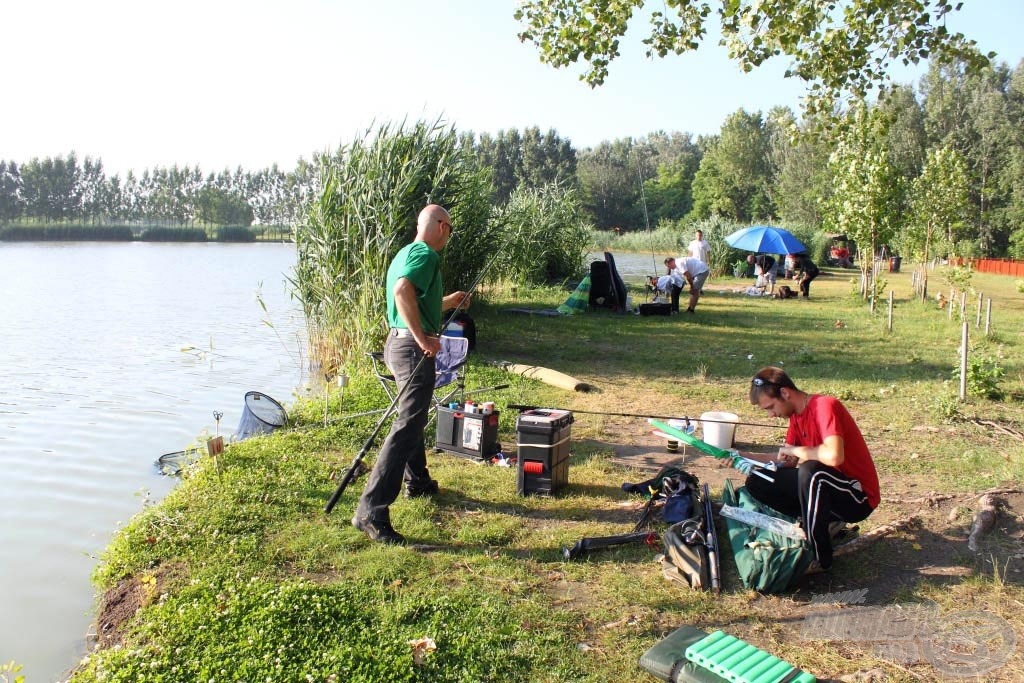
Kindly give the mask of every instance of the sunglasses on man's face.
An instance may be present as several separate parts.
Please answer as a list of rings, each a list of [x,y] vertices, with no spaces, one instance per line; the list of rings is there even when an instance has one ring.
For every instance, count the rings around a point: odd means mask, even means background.
[[[440,220],[438,221],[441,227],[447,227],[450,235],[453,231],[453,227],[450,222],[444,220]]]

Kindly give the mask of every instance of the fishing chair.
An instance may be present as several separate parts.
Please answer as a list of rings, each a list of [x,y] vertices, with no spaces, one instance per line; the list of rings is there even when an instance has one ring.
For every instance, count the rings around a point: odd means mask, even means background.
[[[439,338],[441,342],[441,350],[435,358],[435,386],[430,412],[436,411],[438,406],[447,405],[457,395],[465,395],[465,368],[469,346],[468,338],[443,335]],[[384,352],[368,352],[367,354],[371,359],[374,373],[391,402],[397,395],[397,383],[384,361]],[[454,388],[447,388],[454,383]]]

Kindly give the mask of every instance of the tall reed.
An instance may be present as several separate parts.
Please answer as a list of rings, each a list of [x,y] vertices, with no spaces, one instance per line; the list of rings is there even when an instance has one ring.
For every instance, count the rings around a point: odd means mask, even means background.
[[[536,188],[516,188],[506,204],[495,211],[495,222],[502,228],[504,245],[496,259],[494,268],[501,274],[500,279],[519,284],[543,284],[582,277],[592,227],[583,212],[578,191],[565,183],[553,183]]]
[[[454,129],[438,122],[384,124],[332,153],[316,157],[317,175],[296,234],[298,257],[292,282],[304,310],[310,337],[311,357],[326,378],[334,377],[340,366],[361,356],[364,351],[380,349],[386,328],[384,284],[388,265],[399,249],[414,239],[416,215],[427,203],[439,203],[450,210],[455,230],[441,261],[446,291],[466,287],[477,275],[492,243],[488,221],[490,184],[487,172],[479,169],[458,143]]]

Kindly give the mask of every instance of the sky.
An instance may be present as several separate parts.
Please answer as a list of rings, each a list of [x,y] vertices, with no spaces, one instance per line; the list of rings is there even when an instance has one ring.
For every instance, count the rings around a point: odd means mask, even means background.
[[[715,134],[728,115],[738,109],[766,112],[777,104],[798,110],[805,86],[783,75],[788,62],[776,60],[745,75],[713,41],[684,56],[647,60],[639,41],[642,25],[630,32],[605,84],[594,90],[579,80],[580,68],[557,69],[541,64],[534,46],[518,42],[514,0],[275,0],[33,0],[6,3],[0,23],[0,40],[5,57],[3,105],[0,109],[0,159],[18,161],[69,154],[102,159],[108,174],[175,164],[201,167],[206,172],[238,167],[253,171],[276,163],[283,170],[293,169],[297,160],[348,142],[382,122],[442,119],[462,131],[488,132],[532,126],[555,130],[580,149],[620,137],[641,137],[657,130]],[[948,20],[948,27],[976,40],[981,50],[998,52],[997,60],[1016,67],[1024,54],[1018,28],[1024,24],[1024,0],[965,0],[963,9]],[[897,72],[896,82],[916,83],[925,70]]]

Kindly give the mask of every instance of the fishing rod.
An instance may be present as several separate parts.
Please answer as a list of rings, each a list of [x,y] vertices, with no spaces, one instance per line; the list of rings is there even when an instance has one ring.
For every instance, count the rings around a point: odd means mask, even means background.
[[[394,415],[398,404],[412,382],[407,380],[396,393],[391,402],[345,473],[341,481],[325,506],[324,510],[325,514],[329,514],[340,499],[344,491],[361,470],[361,463],[386,421]],[[482,281],[497,258],[511,242],[510,235],[503,246],[495,252],[449,316],[443,323],[441,329],[445,329]],[[424,353],[420,358],[409,377],[410,379],[416,375],[427,357]]]
[[[641,169],[641,161],[638,153],[634,152],[634,156],[636,160],[637,169],[641,195],[643,212],[647,234],[648,234],[651,250],[653,271],[656,278],[658,270],[657,261],[654,251],[653,235],[651,233],[648,211],[645,194],[644,181]]]
[[[780,429],[784,429],[787,425],[774,425],[762,423],[742,422],[735,422],[727,420],[721,420],[697,418],[676,415],[670,416],[616,412],[592,411],[566,408],[562,409],[573,413],[578,413],[618,417],[631,417],[648,419],[673,420],[678,420],[724,424],[738,425]],[[542,409],[558,409],[547,406],[541,406],[514,404],[507,405],[509,410],[516,410],[520,411]]]

